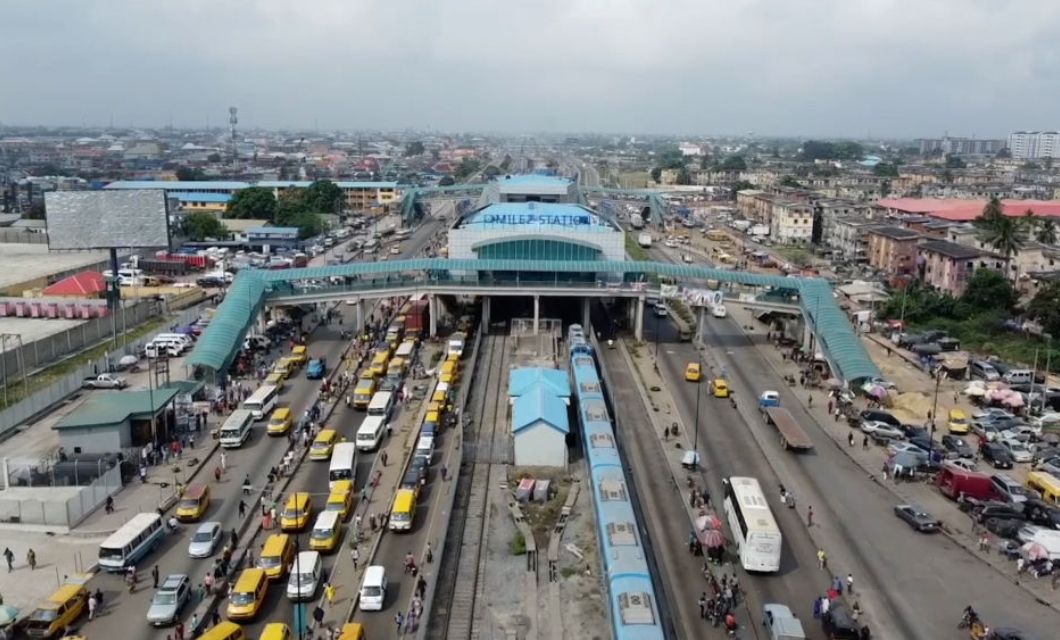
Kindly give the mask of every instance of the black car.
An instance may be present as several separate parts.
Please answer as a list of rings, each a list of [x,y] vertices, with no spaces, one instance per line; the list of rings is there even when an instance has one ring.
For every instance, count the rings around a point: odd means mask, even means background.
[[[403,477],[399,488],[411,490],[415,492],[419,491],[421,486],[421,482],[424,476],[421,472],[422,470],[414,467],[410,467]]]
[[[859,415],[860,422],[881,422],[897,428],[901,430],[903,426],[901,422],[891,414],[885,411],[870,409],[862,411]]]
[[[996,469],[1012,469],[1014,460],[1008,449],[998,442],[987,442],[982,446],[981,451],[983,459],[988,462]]]
[[[856,620],[844,603],[837,599],[832,601],[828,611],[821,617],[822,627],[826,637],[835,640],[857,640],[861,637],[860,628]]]
[[[923,508],[917,505],[898,505],[893,508],[896,516],[907,523],[915,530],[924,533],[933,533],[939,531],[940,526],[940,522],[932,516]]]
[[[410,470],[416,472],[421,482],[426,481],[429,475],[429,469],[430,461],[427,456],[417,455],[413,459]]]
[[[991,633],[987,636],[987,640],[1037,640],[1036,636],[1033,636],[1021,630],[1014,628],[999,628],[991,631]]]
[[[1027,520],[1033,524],[1050,528],[1056,530],[1060,530],[1060,509],[1049,504],[1038,498],[1029,498],[1022,503],[1023,512]]]
[[[946,450],[956,454],[958,458],[975,458],[975,453],[974,448],[961,437],[947,434],[942,436],[941,443]]]
[[[901,428],[906,438],[910,440],[914,438],[929,438],[930,436],[929,431],[921,425],[904,424]]]
[[[975,512],[975,517],[980,524],[986,523],[990,520],[1005,520],[1022,521],[1026,518],[1022,505],[1013,503],[989,502],[984,504]]]

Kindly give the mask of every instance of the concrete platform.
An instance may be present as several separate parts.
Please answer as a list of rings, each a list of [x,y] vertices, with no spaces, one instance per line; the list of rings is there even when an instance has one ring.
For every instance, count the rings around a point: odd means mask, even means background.
[[[108,253],[104,251],[64,252],[50,252],[46,244],[17,244],[0,243],[0,262],[5,266],[0,275],[0,293],[9,288],[17,288],[27,282],[27,288],[35,288],[39,285],[33,281],[59,274],[74,273],[97,266],[104,268],[108,258]]]

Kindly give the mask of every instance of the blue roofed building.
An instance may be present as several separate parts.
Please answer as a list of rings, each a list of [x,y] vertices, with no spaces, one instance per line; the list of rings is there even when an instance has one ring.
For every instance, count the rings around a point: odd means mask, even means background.
[[[117,181],[106,185],[103,189],[114,190],[133,190],[142,189],[163,190],[172,197],[191,194],[218,194],[232,196],[238,191],[252,187],[270,188],[278,196],[288,189],[305,189],[313,183],[306,181],[263,181],[259,182],[227,181],[166,181],[140,180],[138,181]],[[347,209],[353,211],[365,210],[377,206],[388,206],[397,202],[401,195],[396,182],[369,182],[335,181],[335,183],[344,193]]]
[[[177,199],[182,209],[187,212],[201,211],[205,211],[217,213],[224,212],[232,196],[228,194],[218,193],[170,192],[167,196]]]
[[[512,370],[509,375],[509,396],[514,399],[522,396],[539,386],[543,386],[550,391],[557,397],[563,399],[568,405],[571,392],[569,378],[565,372],[559,370],[539,367],[525,367]]]
[[[548,385],[538,382],[514,400],[512,414],[512,430],[514,441],[514,461],[517,466],[565,467],[567,463],[567,437],[570,432],[568,409],[566,400],[556,395]]]

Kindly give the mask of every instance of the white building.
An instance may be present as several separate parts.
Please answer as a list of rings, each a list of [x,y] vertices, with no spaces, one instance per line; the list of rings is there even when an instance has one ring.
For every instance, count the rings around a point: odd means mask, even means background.
[[[514,400],[512,415],[512,431],[514,439],[514,459],[517,466],[565,467],[567,463],[567,436],[569,432],[567,405],[564,399],[556,396],[553,389],[543,383],[524,392]]]
[[[1060,132],[1054,131],[1047,132],[1017,132],[1010,134],[1008,141],[1008,147],[1013,158],[1029,160],[1045,158],[1060,158]]]
[[[812,238],[814,213],[812,205],[804,203],[791,201],[776,201],[773,206],[772,216],[770,220],[770,236],[773,241],[784,244],[809,244]]]

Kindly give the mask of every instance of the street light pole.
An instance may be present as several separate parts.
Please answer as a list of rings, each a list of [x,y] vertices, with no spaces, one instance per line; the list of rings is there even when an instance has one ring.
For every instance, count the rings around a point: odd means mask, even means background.
[[[936,428],[936,423],[938,418],[937,414],[939,390],[942,377],[944,370],[939,366],[934,373],[935,381],[935,385],[933,405],[933,409],[931,415],[931,419],[929,422],[929,436],[930,440],[934,441],[934,436]]]
[[[698,445],[698,440],[700,428],[700,407],[702,382],[701,380],[696,383],[696,393],[695,416],[694,420],[695,424],[695,430],[693,444],[694,460],[697,467],[699,462]],[[702,373],[703,368],[701,359],[698,360],[700,375],[701,379]]]

